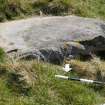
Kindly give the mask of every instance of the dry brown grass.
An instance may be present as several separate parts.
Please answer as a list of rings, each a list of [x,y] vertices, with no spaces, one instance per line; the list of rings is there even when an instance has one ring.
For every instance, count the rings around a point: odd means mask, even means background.
[[[105,78],[104,80],[105,76],[105,61],[100,60],[100,59],[96,57],[94,58],[90,61],[85,61],[75,60],[71,60],[70,63],[72,66],[74,71],[75,71],[81,76],[85,78],[91,78],[92,79],[103,80],[104,82]]]
[[[4,63],[1,63],[0,66],[0,68],[5,68],[5,70],[7,70],[9,72],[14,72],[23,76],[23,79],[27,81],[27,83],[32,83],[33,79],[34,81],[36,77],[35,72],[35,70],[33,70],[33,65],[37,62],[33,61],[17,61],[13,60],[15,61],[8,60]],[[34,71],[34,75],[33,73]]]

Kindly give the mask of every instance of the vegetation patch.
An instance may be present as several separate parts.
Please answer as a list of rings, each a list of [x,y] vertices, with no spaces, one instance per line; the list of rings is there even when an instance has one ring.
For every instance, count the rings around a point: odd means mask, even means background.
[[[75,82],[62,80],[56,79],[55,76],[57,74],[65,75],[69,75],[74,76],[74,75],[79,76],[80,73],[76,72],[78,73],[75,72],[71,74],[65,74],[60,66],[49,64],[42,62],[38,62],[34,60],[28,61],[24,60],[20,61],[16,61],[12,59],[6,59],[5,62],[1,62],[0,65],[0,72],[1,70],[3,71],[4,70],[5,72],[1,74],[0,79],[0,101],[0,105],[15,105],[13,104],[20,105],[34,105],[32,104],[41,105],[43,104],[48,105],[68,105],[66,104],[75,105],[82,105],[80,104],[87,105],[94,105],[104,103],[104,95],[101,93],[104,93],[104,89],[102,88],[97,89],[99,90],[95,90],[97,86],[93,86],[79,83],[80,82]]]
[[[88,17],[93,17],[98,18],[105,19],[104,16],[105,18],[105,1],[103,0],[94,0],[96,1],[90,0],[77,0],[79,1],[75,0],[34,0],[36,1],[32,0],[0,0],[0,20],[1,22],[6,20],[6,19],[8,20],[20,18],[27,16],[38,15],[40,15],[41,12],[43,15],[67,15],[74,14],[79,16]]]

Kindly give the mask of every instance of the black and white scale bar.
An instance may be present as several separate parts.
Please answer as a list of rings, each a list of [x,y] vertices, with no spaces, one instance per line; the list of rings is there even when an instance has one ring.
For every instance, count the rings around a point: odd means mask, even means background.
[[[78,81],[86,83],[91,83],[92,85],[92,83],[96,84],[100,84],[105,85],[105,82],[98,81],[85,79],[77,78],[71,78],[67,76],[57,75],[54,76],[61,79],[69,80]]]

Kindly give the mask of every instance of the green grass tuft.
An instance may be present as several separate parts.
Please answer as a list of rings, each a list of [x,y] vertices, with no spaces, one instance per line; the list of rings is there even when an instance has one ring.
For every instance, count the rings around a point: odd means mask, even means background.
[[[4,62],[5,60],[6,55],[3,49],[1,47],[0,50],[0,62]]]

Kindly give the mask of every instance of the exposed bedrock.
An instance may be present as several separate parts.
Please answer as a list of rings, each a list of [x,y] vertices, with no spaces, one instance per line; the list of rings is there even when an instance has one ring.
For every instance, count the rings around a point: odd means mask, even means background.
[[[6,50],[4,51],[9,51],[9,54],[13,52],[17,52],[18,57],[21,58],[24,56],[24,58],[35,58],[42,59],[46,61],[58,63],[62,62],[65,56],[67,57],[74,58],[81,56],[85,58],[89,56],[90,57],[92,53],[94,53],[98,55],[104,55],[105,47],[105,22],[100,20],[87,18],[80,17],[74,16],[60,16],[56,17],[34,17],[32,18],[15,21],[3,23],[0,23],[0,46],[4,48]],[[74,44],[75,45],[67,43],[69,42],[73,42]],[[81,46],[83,47],[84,45],[84,49],[81,48]],[[16,50],[17,48],[18,50],[18,51]]]

